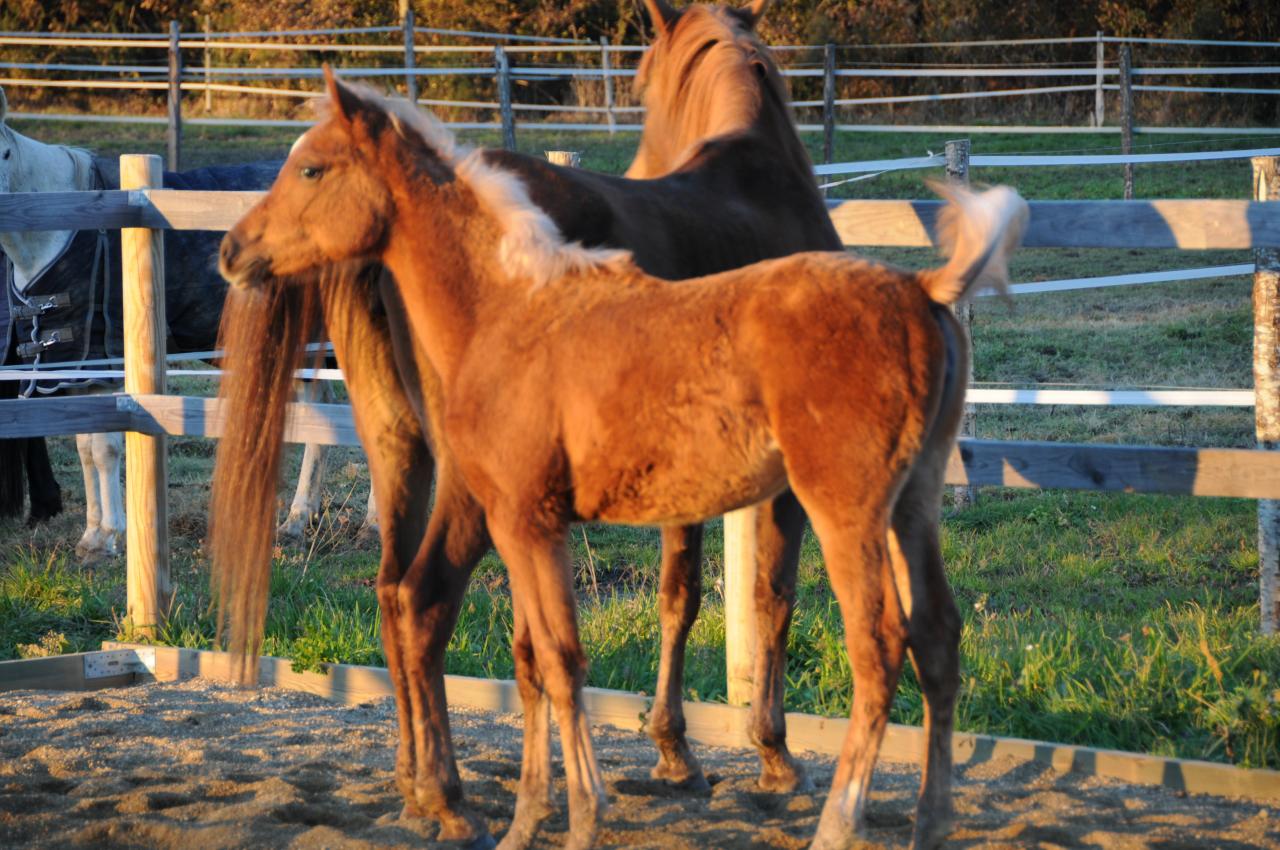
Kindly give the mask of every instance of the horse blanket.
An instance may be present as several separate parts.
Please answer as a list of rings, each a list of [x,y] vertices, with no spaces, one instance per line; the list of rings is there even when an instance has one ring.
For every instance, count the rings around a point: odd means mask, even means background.
[[[74,233],[59,256],[31,281],[16,281],[12,265],[6,259],[5,298],[0,298],[0,340],[16,361],[47,366],[65,363],[74,371],[110,368],[102,365],[72,365],[87,361],[121,357],[123,352],[121,251],[119,230],[82,230]],[[226,287],[216,265],[221,232],[206,231],[171,231],[164,233],[165,305],[170,353],[203,351],[215,347]],[[274,180],[282,163],[276,161],[163,173],[163,186],[170,189],[236,191],[267,189]],[[93,387],[119,387],[119,379],[88,378],[81,380],[30,381],[23,384],[23,397],[61,392],[82,392]],[[119,188],[118,163],[107,158],[95,158],[93,171],[96,189]]]

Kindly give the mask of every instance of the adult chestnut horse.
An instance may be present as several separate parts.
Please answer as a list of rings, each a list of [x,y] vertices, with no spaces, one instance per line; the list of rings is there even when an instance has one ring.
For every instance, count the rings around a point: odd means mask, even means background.
[[[558,168],[531,157],[497,151],[482,153],[491,162],[520,174],[535,201],[570,239],[631,248],[642,269],[667,278],[691,277],[801,250],[840,247],[813,179],[811,164],[795,133],[781,76],[752,30],[766,6],[759,0],[747,9],[694,6],[680,12],[650,0],[657,36],[639,74],[649,113],[632,176],[666,178],[638,181]],[[439,817],[451,835],[474,829],[453,812],[459,792],[444,707],[443,652],[469,572],[490,545],[479,505],[462,484],[447,455],[440,458],[431,525],[424,527],[433,470],[432,455],[422,441],[439,383],[403,325],[394,287],[354,286],[339,276],[326,281],[320,299],[288,289],[235,294],[227,303],[226,344],[241,358],[223,392],[278,428],[284,396],[257,391],[296,362],[286,339],[297,339],[308,309],[323,309],[326,330],[337,347],[363,434],[378,434],[370,471],[382,511],[383,561],[378,584],[388,665],[396,685],[401,737],[398,779],[412,809]],[[785,492],[763,508],[758,531],[758,655],[752,726],[762,757],[761,787],[787,791],[803,781],[803,774],[786,749],[782,707],[786,635],[794,594],[795,569],[804,517],[793,496]],[[685,739],[680,699],[684,643],[700,603],[701,528],[665,528],[661,589],[662,655],[650,730],[661,752],[654,775],[677,782],[706,783]],[[233,519],[219,523],[216,505],[212,547],[236,562],[267,562],[274,500],[261,493],[215,488]],[[273,480],[279,451],[268,428],[224,439],[219,457]]]
[[[800,254],[673,285],[641,271],[629,252],[566,243],[547,214],[533,203],[519,174],[478,154],[458,151],[445,127],[409,105],[342,85],[327,71],[330,115],[297,142],[271,191],[223,238],[221,270],[238,287],[252,287],[265,279],[319,273],[337,263],[379,263],[391,273],[414,339],[440,380],[442,441],[484,512],[490,534],[509,571],[519,645],[530,647],[528,686],[542,692],[526,702],[525,754],[515,815],[503,846],[527,847],[551,805],[548,697],[560,727],[569,794],[570,848],[591,847],[607,803],[582,701],[586,662],[579,640],[567,536],[571,522],[590,521],[656,525],[697,522],[792,490],[813,523],[842,612],[854,684],[851,721],[813,847],[849,847],[857,840],[873,768],[909,642],[929,701],[928,742],[914,837],[916,847],[936,847],[951,828],[951,710],[958,685],[959,617],[946,582],[937,535],[943,475],[963,406],[968,349],[963,330],[946,307],[985,285],[1006,286],[1006,259],[1020,238],[1028,208],[1005,186],[979,194],[955,188],[941,227],[952,254],[945,267],[912,273],[835,252]],[[261,624],[232,621],[236,649],[252,645],[243,632]]]

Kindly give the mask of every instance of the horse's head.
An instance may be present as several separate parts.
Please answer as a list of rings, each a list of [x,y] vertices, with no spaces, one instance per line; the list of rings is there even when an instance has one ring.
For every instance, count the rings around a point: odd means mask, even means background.
[[[657,35],[641,62],[635,83],[648,111],[637,157],[627,175],[636,178],[656,177],[677,167],[692,152],[691,146],[710,137],[743,130],[751,126],[768,101],[785,103],[785,87],[771,57],[754,29],[769,5],[769,0],[754,0],[748,7],[696,4],[677,11],[664,0],[645,0]],[[767,98],[771,86],[782,98]]]
[[[380,96],[340,82],[326,65],[327,99],[320,104],[321,121],[297,140],[269,193],[224,236],[220,253],[220,272],[236,287],[256,286],[265,279],[301,275],[320,267],[352,261],[376,261],[384,247],[394,210],[393,189],[387,178],[392,160],[404,160],[406,139],[412,142],[413,170],[438,172],[440,181],[452,176],[441,158],[449,152],[427,142],[452,145],[452,138],[442,132],[439,140],[425,140],[433,125],[418,123],[408,132],[404,116]]]

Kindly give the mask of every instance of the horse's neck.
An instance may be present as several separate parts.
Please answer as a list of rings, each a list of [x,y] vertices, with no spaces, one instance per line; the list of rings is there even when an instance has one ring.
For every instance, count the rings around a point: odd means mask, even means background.
[[[624,175],[633,179],[653,179],[673,172],[692,160],[707,141],[733,136],[752,136],[778,150],[780,163],[795,170],[806,180],[812,181],[812,165],[798,135],[786,103],[778,101],[777,93],[766,85],[754,110],[746,115],[736,110],[683,112],[651,124],[647,121],[634,161]]]
[[[92,188],[92,159],[86,152],[55,145],[46,145],[13,132],[15,160],[19,165],[11,175],[10,190],[16,192],[78,191]],[[75,231],[0,232],[0,246],[13,263],[15,284],[19,292],[23,291],[61,255],[75,235]]]
[[[433,367],[447,387],[475,330],[477,316],[486,300],[510,289],[495,259],[501,234],[492,219],[477,210],[474,198],[459,192],[456,184],[397,197],[397,212],[382,260],[395,278],[409,323]]]

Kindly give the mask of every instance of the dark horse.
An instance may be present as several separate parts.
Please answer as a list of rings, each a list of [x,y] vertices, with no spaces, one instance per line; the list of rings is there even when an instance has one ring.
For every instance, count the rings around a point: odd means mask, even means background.
[[[569,797],[569,849],[591,847],[608,804],[582,698],[587,662],[579,637],[567,538],[574,521],[662,524],[695,522],[792,491],[813,522],[840,607],[854,684],[849,725],[812,848],[849,848],[859,841],[873,770],[908,647],[926,698],[926,748],[912,847],[932,850],[952,828],[951,731],[959,674],[960,619],[943,570],[938,531],[944,474],[963,409],[969,342],[949,307],[984,286],[1007,287],[1007,259],[1026,225],[1027,205],[1007,186],[976,193],[955,186],[938,228],[952,256],[942,267],[912,272],[834,252],[807,252],[674,284],[644,273],[626,251],[567,244],[549,217],[531,201],[519,172],[456,148],[447,129],[410,105],[344,86],[328,74],[330,116],[300,139],[272,189],[224,238],[221,255],[224,274],[242,288],[329,269],[336,263],[378,262],[394,276],[401,314],[437,380],[438,439],[473,493],[510,576],[518,676],[525,712],[524,759],[513,821],[502,844],[513,850],[531,845],[552,804],[549,704],[559,725]],[[218,549],[214,557],[238,618],[267,571]],[[245,491],[274,491],[257,468],[243,465],[228,479],[220,446],[216,503]],[[255,650],[262,623],[232,622],[238,651]],[[228,421],[255,432],[259,423],[234,410]],[[376,446],[386,435],[369,430],[360,422],[362,443]],[[235,516],[217,504],[219,526]],[[345,353],[354,360],[368,359],[368,349]]]
[[[405,325],[397,288],[388,281],[355,286],[339,274],[314,287],[275,286],[230,296],[223,343],[235,358],[222,390],[232,409],[261,424],[223,437],[216,473],[211,542],[220,565],[234,564],[250,590],[221,588],[224,600],[248,631],[231,640],[235,648],[253,650],[265,616],[266,574],[249,570],[270,562],[272,494],[234,483],[246,468],[267,481],[278,471],[279,435],[287,393],[279,388],[296,362],[296,349],[320,311],[345,375],[380,508],[383,554],[377,586],[387,663],[396,689],[400,734],[396,775],[410,812],[429,815],[444,823],[443,837],[466,838],[487,834],[481,822],[464,807],[448,726],[443,680],[444,653],[471,570],[491,545],[482,507],[467,488],[441,439],[443,406],[439,377]],[[634,173],[667,175],[653,180],[631,180],[554,166],[532,157],[492,150],[477,154],[485,163],[517,175],[535,204],[567,238],[591,245],[626,247],[645,271],[669,279],[686,278],[799,251],[840,247],[793,124],[781,76],[753,31],[765,3],[742,9],[696,5],[679,12],[656,0],[648,4],[659,33],[640,76],[649,115]],[[758,520],[757,657],[751,728],[762,757],[762,787],[786,791],[803,781],[802,771],[786,749],[782,702],[785,650],[804,515],[793,495],[786,491],[765,501]],[[655,775],[679,782],[706,782],[686,742],[680,695],[684,644],[700,603],[701,526],[665,526],[661,582],[662,658],[649,730],[661,752]],[[514,649],[517,680],[530,707],[542,693],[527,634],[520,632]],[[427,520],[433,474],[435,479],[435,507]]]

